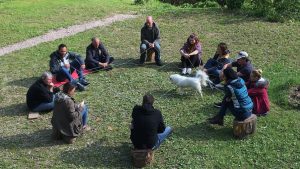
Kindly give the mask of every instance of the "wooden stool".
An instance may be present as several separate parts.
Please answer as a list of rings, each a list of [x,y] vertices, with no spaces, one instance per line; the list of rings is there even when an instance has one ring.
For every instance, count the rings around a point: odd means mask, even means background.
[[[31,120],[39,118],[40,116],[38,112],[29,112],[28,115],[28,119]]]
[[[246,137],[248,135],[254,133],[256,129],[256,125],[257,117],[255,114],[252,114],[251,116],[243,121],[240,121],[234,120],[233,125],[233,132],[234,136],[241,139]]]
[[[147,166],[145,165],[149,164],[153,161],[154,157],[154,151],[153,153],[152,149],[145,149],[141,150],[132,150],[132,154],[133,166],[137,168],[141,168]]]
[[[150,49],[147,51],[146,62],[155,62],[155,53],[153,49]]]

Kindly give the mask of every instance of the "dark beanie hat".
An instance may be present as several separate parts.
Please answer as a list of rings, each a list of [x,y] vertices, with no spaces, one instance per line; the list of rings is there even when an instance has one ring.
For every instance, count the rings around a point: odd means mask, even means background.
[[[226,68],[223,72],[225,77],[227,78],[225,79],[232,80],[239,78],[238,77],[237,73],[231,68]]]

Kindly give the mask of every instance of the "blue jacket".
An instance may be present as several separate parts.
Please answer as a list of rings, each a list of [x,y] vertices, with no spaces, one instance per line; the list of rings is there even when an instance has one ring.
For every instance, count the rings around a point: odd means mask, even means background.
[[[230,97],[233,102],[234,108],[238,109],[247,110],[252,109],[253,107],[253,103],[251,99],[248,95],[247,88],[246,88],[244,80],[240,78],[233,80],[228,82],[225,86],[225,99]]]
[[[63,61],[58,51],[53,52],[50,56],[50,62],[49,64],[51,73],[54,74],[56,74],[61,68],[61,64]],[[72,52],[67,52],[66,56],[65,57],[70,60],[70,64],[71,62],[76,60],[80,65],[84,64],[84,63],[80,55],[76,53]]]

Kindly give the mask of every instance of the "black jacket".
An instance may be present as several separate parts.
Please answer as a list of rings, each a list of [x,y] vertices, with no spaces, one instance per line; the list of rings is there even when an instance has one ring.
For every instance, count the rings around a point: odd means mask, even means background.
[[[60,56],[59,52],[57,51],[53,52],[50,56],[50,62],[49,64],[51,73],[54,74],[56,74],[61,68],[61,64],[63,61]],[[76,53],[72,52],[68,52],[65,57],[70,60],[70,64],[71,62],[77,60],[80,65],[84,64],[84,63],[80,55]]]
[[[160,43],[160,31],[158,27],[154,22],[152,28],[150,28],[145,24],[141,30],[141,42],[148,45],[149,43],[153,43],[155,42]]]
[[[33,84],[32,84],[27,93],[26,98],[26,102],[29,109],[32,110],[36,108],[39,104],[44,103],[49,103],[53,101],[53,92],[49,91],[46,84],[41,80],[43,79],[39,79]]]
[[[91,43],[86,49],[86,55],[85,64],[87,65],[92,63],[93,64],[99,64],[99,62],[104,63],[108,62],[109,60],[109,55],[106,49],[103,44],[104,43],[100,43],[100,45],[96,49]]]
[[[165,126],[162,115],[160,111],[156,109],[154,109],[152,105],[146,104],[147,105],[140,106],[136,105],[133,109],[132,116],[132,125],[133,129],[131,129],[131,135],[130,137],[133,144],[136,149],[150,149],[154,147],[158,139],[157,134],[160,133],[164,132],[165,128]]]

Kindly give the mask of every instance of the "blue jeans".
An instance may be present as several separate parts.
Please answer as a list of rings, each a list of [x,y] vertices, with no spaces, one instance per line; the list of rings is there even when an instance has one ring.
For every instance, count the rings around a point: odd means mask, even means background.
[[[220,76],[219,78],[221,71],[222,70],[219,70],[217,66],[218,64],[218,62],[217,61],[213,59],[209,59],[205,65],[204,66],[205,69],[207,69],[207,73],[208,75],[213,77],[212,81],[214,82],[212,83],[219,84],[220,82]]]
[[[88,106],[85,105],[83,108],[82,113],[81,111],[82,121],[83,126],[87,125],[88,117]]]
[[[155,146],[152,148],[153,150],[158,149],[161,144],[162,143],[163,143],[166,138],[171,134],[172,130],[172,128],[168,126],[169,127],[166,127],[163,133],[159,133],[158,135],[158,139]]]
[[[226,115],[227,109],[229,109],[232,113],[236,119],[236,120],[241,121],[245,120],[246,119],[251,116],[252,112],[252,109],[247,110],[235,108],[232,101],[230,102],[226,102],[225,99],[222,103],[219,113],[220,116],[223,117]]]
[[[42,103],[37,106],[37,107],[30,111],[35,112],[44,112],[51,111],[54,107],[54,100],[55,96],[53,96],[53,98],[51,102],[46,103]]]
[[[147,51],[150,50],[154,49],[155,55],[155,59],[156,63],[159,62],[160,62],[160,50],[161,48],[159,43],[155,42],[154,43],[154,48],[150,49],[149,50],[149,45],[147,45],[143,43],[141,43],[140,48],[140,52],[141,54],[140,59],[140,63],[144,63],[146,58]]]
[[[71,75],[76,69],[76,71],[79,77],[79,81],[80,80],[84,78],[83,71],[81,67],[82,64],[79,63],[79,61],[75,60],[70,63],[70,70],[64,67],[60,67],[62,68],[56,73],[56,80],[59,81],[64,81],[66,79],[70,80],[68,81],[72,81],[74,80]]]

